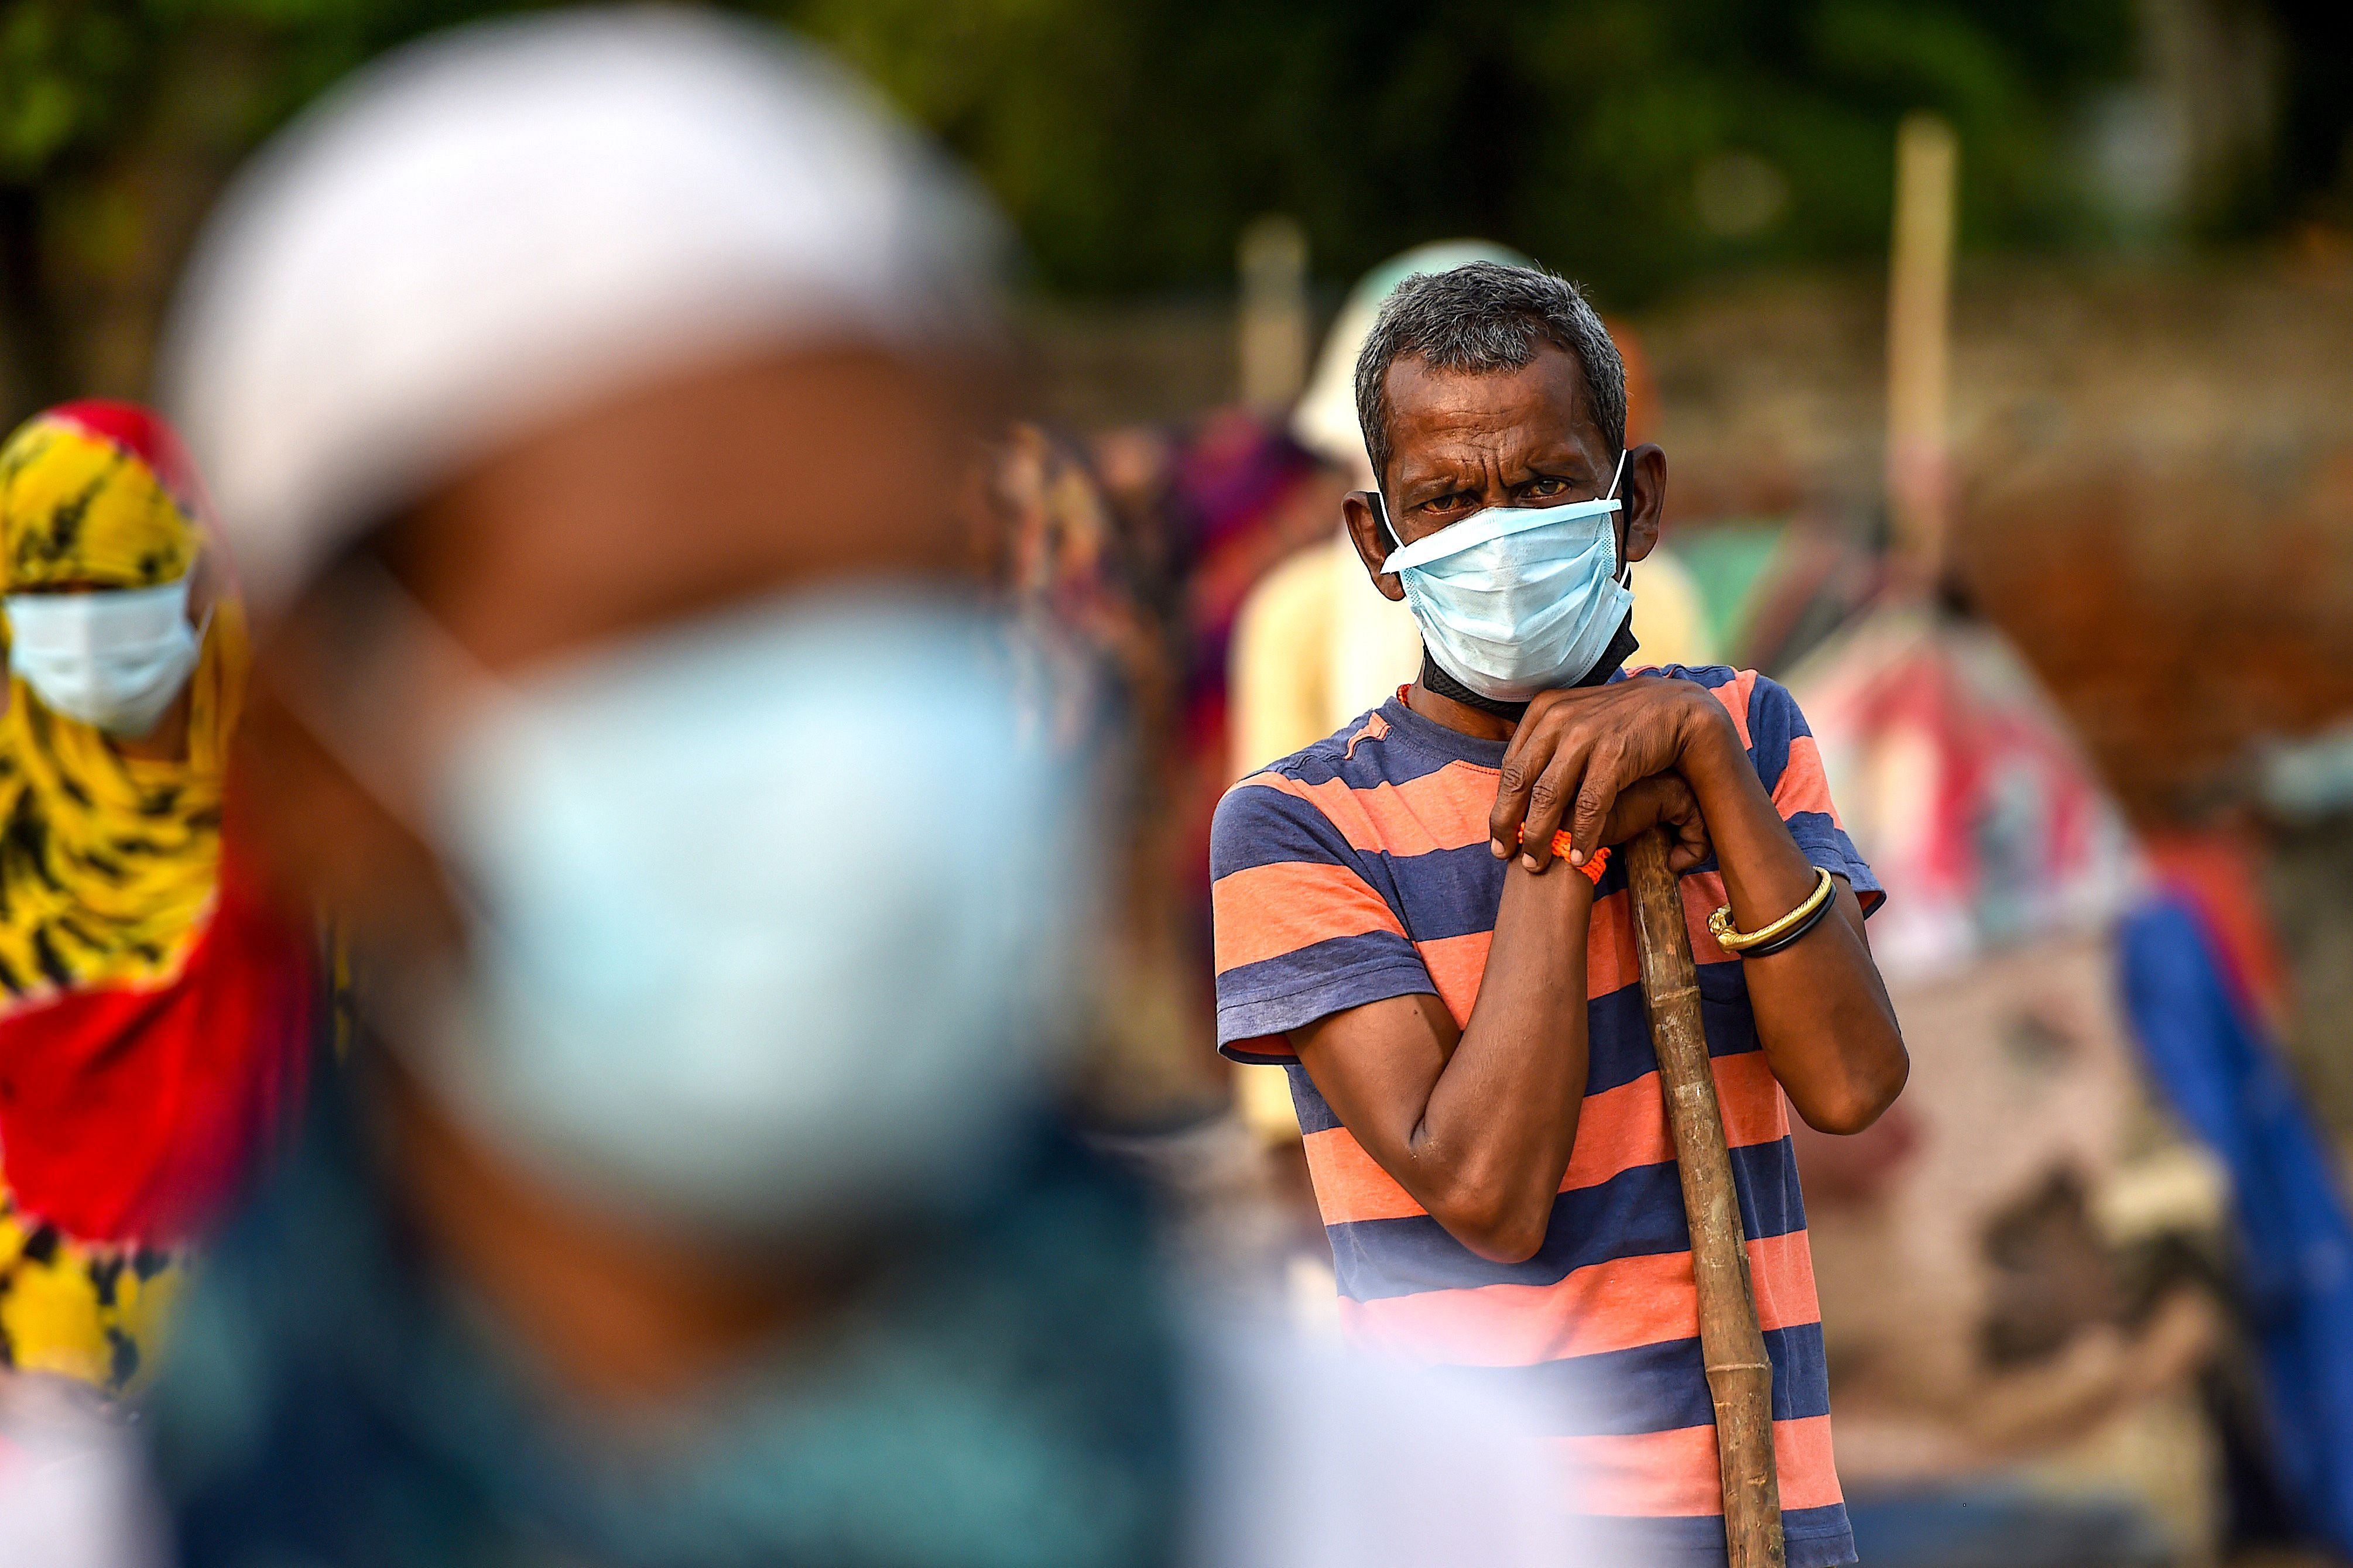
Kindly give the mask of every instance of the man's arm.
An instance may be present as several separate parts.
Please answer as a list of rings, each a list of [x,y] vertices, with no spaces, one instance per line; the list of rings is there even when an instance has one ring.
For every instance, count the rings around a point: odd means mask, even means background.
[[[1290,1033],[1294,1050],[1321,1094],[1365,1150],[1458,1240],[1482,1257],[1503,1262],[1525,1261],[1539,1248],[1572,1147],[1587,1076],[1586,949],[1593,892],[1588,879],[1564,867],[1546,876],[1515,865],[1509,869],[1483,978],[1471,1017],[1460,1031],[1440,999],[1425,994],[1389,998],[1331,1016]]]
[[[1531,706],[1507,752],[1491,830],[1498,855],[1525,834],[1523,866],[1543,866],[1554,830],[1567,822],[1579,861],[1600,844],[1619,793],[1652,773],[1672,770],[1688,784],[1715,847],[1736,927],[1754,931],[1796,908],[1816,887],[1816,873],[1767,793],[1725,708],[1708,690],[1686,681],[1638,677],[1599,687],[1542,694]],[[1768,957],[1741,961],[1766,1059],[1805,1122],[1825,1132],[1851,1133],[1867,1127],[1894,1100],[1908,1075],[1908,1060],[1885,989],[1867,948],[1860,903],[1843,878],[1837,878],[1837,909],[1800,942]]]
[[[1436,996],[1411,994],[1353,1008],[1291,1031],[1289,1038],[1319,1091],[1365,1150],[1458,1240],[1478,1255],[1500,1262],[1524,1261],[1540,1248],[1573,1146],[1588,1074],[1586,958],[1593,894],[1590,879],[1567,867],[1543,870],[1510,866],[1477,1001],[1461,1030]],[[1694,864],[1706,854],[1692,795],[1672,777],[1647,781],[1620,795],[1603,830],[1614,842],[1664,821],[1682,835],[1674,862]]]
[[[1908,1077],[1908,1059],[1882,978],[1869,952],[1861,904],[1845,878],[1835,877],[1837,907],[1803,940],[1769,956],[1740,960],[1761,1046],[1776,1077],[1806,1123],[1823,1132],[1853,1134],[1871,1125],[1893,1103]],[[1817,886],[1817,872],[1795,842],[1725,719],[1721,743],[1694,747],[1684,770],[1713,837],[1736,929],[1754,931],[1799,906]]]

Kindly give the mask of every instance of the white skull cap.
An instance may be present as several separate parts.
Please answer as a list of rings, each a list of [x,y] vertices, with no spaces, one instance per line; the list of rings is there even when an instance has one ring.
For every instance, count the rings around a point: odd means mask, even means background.
[[[1002,232],[984,201],[854,79],[773,29],[690,11],[647,8],[590,10],[477,24],[403,48],[343,84],[267,146],[237,178],[201,234],[165,332],[158,389],[208,482],[250,603],[273,615],[361,533],[509,439],[653,375],[765,348],[860,341],[917,354],[993,342]]]

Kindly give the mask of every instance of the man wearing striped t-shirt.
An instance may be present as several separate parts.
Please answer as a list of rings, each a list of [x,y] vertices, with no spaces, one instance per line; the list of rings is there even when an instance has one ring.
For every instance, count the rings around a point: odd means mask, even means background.
[[[1909,1065],[1862,924],[1881,889],[1836,820],[1813,740],[1788,693],[1753,672],[1675,667],[1629,674],[1628,571],[1657,541],[1666,462],[1654,445],[1624,449],[1624,374],[1617,351],[1581,294],[1542,270],[1478,263],[1408,281],[1388,302],[1357,364],[1358,410],[1379,488],[1346,499],[1349,531],[1378,591],[1413,609],[1427,647],[1420,678],[1379,708],[1235,786],[1218,810],[1212,847],[1220,1048],[1237,1060],[1288,1064],[1351,1335],[1366,1346],[1452,1366],[1546,1400],[1560,1456],[1583,1498],[1579,1529],[1630,1562],[1721,1563],[1725,1552],[1711,1405],[1703,1372],[1690,1243],[1638,977],[1626,879],[1605,848],[1660,823],[1672,831],[1761,1323],[1772,1359],[1780,1492],[1791,1568],[1844,1563],[1854,1555],[1831,1456],[1822,1342],[1787,1111],[1828,1132],[1859,1131],[1894,1100]],[[1726,904],[1735,955],[1710,932],[1709,913]]]

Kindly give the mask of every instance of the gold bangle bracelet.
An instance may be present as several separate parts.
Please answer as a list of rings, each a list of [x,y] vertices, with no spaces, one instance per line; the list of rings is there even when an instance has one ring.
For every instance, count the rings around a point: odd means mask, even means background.
[[[1710,933],[1722,949],[1736,953],[1773,942],[1810,917],[1833,894],[1834,885],[1831,872],[1817,867],[1818,884],[1810,895],[1787,914],[1755,931],[1743,934],[1734,927],[1728,902],[1710,915],[1707,923]]]

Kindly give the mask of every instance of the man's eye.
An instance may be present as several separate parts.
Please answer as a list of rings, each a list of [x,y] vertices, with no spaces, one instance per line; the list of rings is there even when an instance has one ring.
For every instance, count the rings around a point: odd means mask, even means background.
[[[1534,498],[1548,498],[1565,493],[1568,487],[1565,480],[1555,478],[1540,478],[1530,482],[1525,488],[1525,493]]]
[[[1460,510],[1470,499],[1465,493],[1459,492],[1433,499],[1423,504],[1426,510],[1435,512],[1447,512]]]

